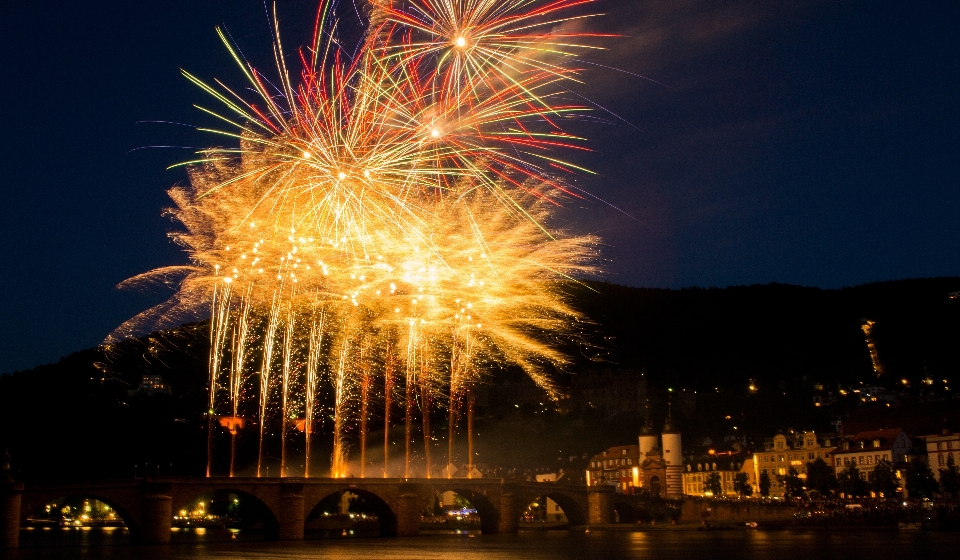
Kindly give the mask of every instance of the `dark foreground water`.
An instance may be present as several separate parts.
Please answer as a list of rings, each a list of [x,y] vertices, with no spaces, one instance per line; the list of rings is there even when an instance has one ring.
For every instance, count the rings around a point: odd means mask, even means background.
[[[436,535],[411,538],[314,540],[295,543],[246,541],[241,538],[233,539],[228,533],[174,534],[174,545],[157,547],[130,546],[124,530],[76,530],[24,531],[21,549],[0,553],[0,557],[37,560],[98,559],[184,559],[214,558],[247,560],[292,559],[356,560],[361,559],[390,560],[424,559],[461,560],[522,560],[622,559],[683,560],[737,559],[777,560],[849,560],[853,558],[930,559],[955,558],[960,548],[960,533],[917,531],[840,531],[740,530],[704,532],[666,528],[643,532],[599,531],[584,532],[533,531],[510,535]]]

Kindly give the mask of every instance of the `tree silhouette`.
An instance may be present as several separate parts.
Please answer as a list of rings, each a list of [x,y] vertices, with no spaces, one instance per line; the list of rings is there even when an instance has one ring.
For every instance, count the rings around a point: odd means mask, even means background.
[[[910,498],[932,498],[939,490],[939,484],[934,477],[928,465],[920,460],[917,460],[910,463],[906,473],[906,487]]]
[[[787,497],[803,497],[805,494],[802,480],[800,479],[798,471],[793,467],[789,467],[786,475],[779,477],[781,482],[785,488],[785,493]]]
[[[748,475],[744,472],[739,472],[735,475],[734,482],[734,490],[742,497],[752,496],[753,492],[753,487],[748,482]]]
[[[758,483],[760,495],[764,497],[769,497],[771,482],[770,478],[766,470],[761,472]]]
[[[837,488],[837,478],[833,468],[825,462],[821,457],[814,461],[806,463],[807,469],[807,488],[818,493],[823,496],[827,496]]]
[[[867,492],[867,485],[861,476],[859,469],[855,464],[851,463],[837,476],[839,490],[847,497],[864,496]]]
[[[947,456],[946,468],[939,469],[940,479],[940,484],[944,493],[955,499],[960,495],[960,471],[956,464],[952,453]]]
[[[713,472],[709,475],[708,475],[705,481],[706,488],[712,493],[714,497],[723,497],[723,492],[722,483],[720,475],[716,472]]]
[[[868,476],[870,489],[878,495],[888,498],[894,496],[899,485],[893,465],[885,459],[883,459],[875,465],[874,469]]]

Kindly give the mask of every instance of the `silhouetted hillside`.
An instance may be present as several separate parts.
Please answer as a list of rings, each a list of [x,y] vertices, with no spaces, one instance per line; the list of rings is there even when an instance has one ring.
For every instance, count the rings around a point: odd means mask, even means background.
[[[573,293],[580,306],[597,324],[590,338],[606,348],[582,352],[581,367],[591,363],[646,368],[651,382],[660,386],[671,384],[702,390],[718,387],[744,386],[751,379],[767,387],[804,376],[826,384],[847,384],[871,380],[872,368],[860,324],[863,319],[874,320],[878,353],[889,377],[915,382],[928,375],[938,378],[960,374],[960,353],[956,350],[960,336],[960,300],[949,300],[948,293],[960,290],[960,277],[881,282],[834,291],[778,284],[723,288],[668,290],[635,288],[588,282],[593,291],[581,288]]]
[[[857,402],[814,409],[810,399],[816,384],[829,391],[862,383],[896,387],[904,378],[923,395],[925,377],[936,381],[930,388],[945,391],[942,379],[960,381],[960,301],[947,295],[960,289],[960,278],[935,278],[876,283],[836,291],[775,284],[719,289],[639,289],[594,282],[567,287],[579,307],[594,321],[582,334],[589,344],[569,348],[577,363],[561,381],[569,383],[593,370],[610,369],[624,376],[643,376],[658,418],[664,413],[663,389],[676,388],[676,409],[686,435],[724,435],[735,421],[748,442],[784,426],[826,429],[831,418],[857,406]],[[198,474],[205,463],[207,326],[199,324],[128,341],[107,350],[93,349],[72,354],[55,363],[0,377],[0,449],[9,448],[24,478],[102,477],[133,476],[134,465],[160,466],[161,473]],[[565,453],[591,452],[634,436],[640,421],[637,411],[617,416],[557,413],[508,407],[494,399],[480,415],[483,437],[478,440],[487,457],[497,456],[498,434],[511,433],[511,445],[535,458]],[[160,373],[173,392],[170,396],[129,395],[145,373]],[[861,328],[862,319],[874,320],[874,339],[886,373],[880,380],[874,375]],[[491,379],[492,386],[517,378],[507,369]],[[524,432],[507,426],[530,425],[528,444],[515,441]],[[516,448],[503,456],[520,457]],[[435,429],[444,431],[440,414]],[[758,391],[746,391],[751,380]]]

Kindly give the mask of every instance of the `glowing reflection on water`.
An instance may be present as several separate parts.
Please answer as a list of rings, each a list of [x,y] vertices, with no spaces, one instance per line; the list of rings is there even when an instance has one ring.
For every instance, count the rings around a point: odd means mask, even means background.
[[[301,542],[262,542],[262,532],[194,528],[173,530],[171,546],[136,547],[130,545],[129,532],[124,528],[65,528],[55,531],[45,528],[23,530],[21,534],[22,548],[11,557],[26,560],[63,560],[67,558],[136,558],[144,560],[218,558],[234,558],[240,560],[271,560],[288,558],[350,560],[375,558],[379,560],[435,559],[442,560],[559,560],[614,558],[652,560],[707,560],[728,558],[794,560],[848,560],[850,542],[856,542],[859,553],[866,556],[903,558],[952,556],[960,539],[957,533],[876,531],[773,531],[753,530],[699,531],[693,528],[651,528],[642,532],[618,531],[529,531],[511,535],[479,535],[474,532],[390,539],[366,538],[309,540]]]

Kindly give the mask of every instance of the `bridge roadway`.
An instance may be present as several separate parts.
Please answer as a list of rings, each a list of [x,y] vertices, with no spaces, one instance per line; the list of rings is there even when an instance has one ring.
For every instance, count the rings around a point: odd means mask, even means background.
[[[48,503],[61,503],[66,498],[90,498],[100,500],[113,508],[126,524],[134,540],[146,544],[164,544],[170,541],[173,512],[181,510],[201,496],[230,491],[259,505],[267,539],[303,540],[308,516],[321,501],[332,495],[348,491],[361,497],[377,514],[382,536],[412,536],[418,534],[421,512],[433,507],[436,496],[445,491],[453,491],[469,500],[478,512],[483,533],[516,532],[523,508],[543,495],[549,497],[561,507],[572,525],[610,523],[614,517],[614,493],[610,487],[599,488],[571,487],[552,483],[518,482],[495,479],[280,478],[218,477],[149,477],[144,479],[60,483],[0,484],[0,504],[3,521],[0,548],[18,546],[20,527],[29,515],[40,512]]]

